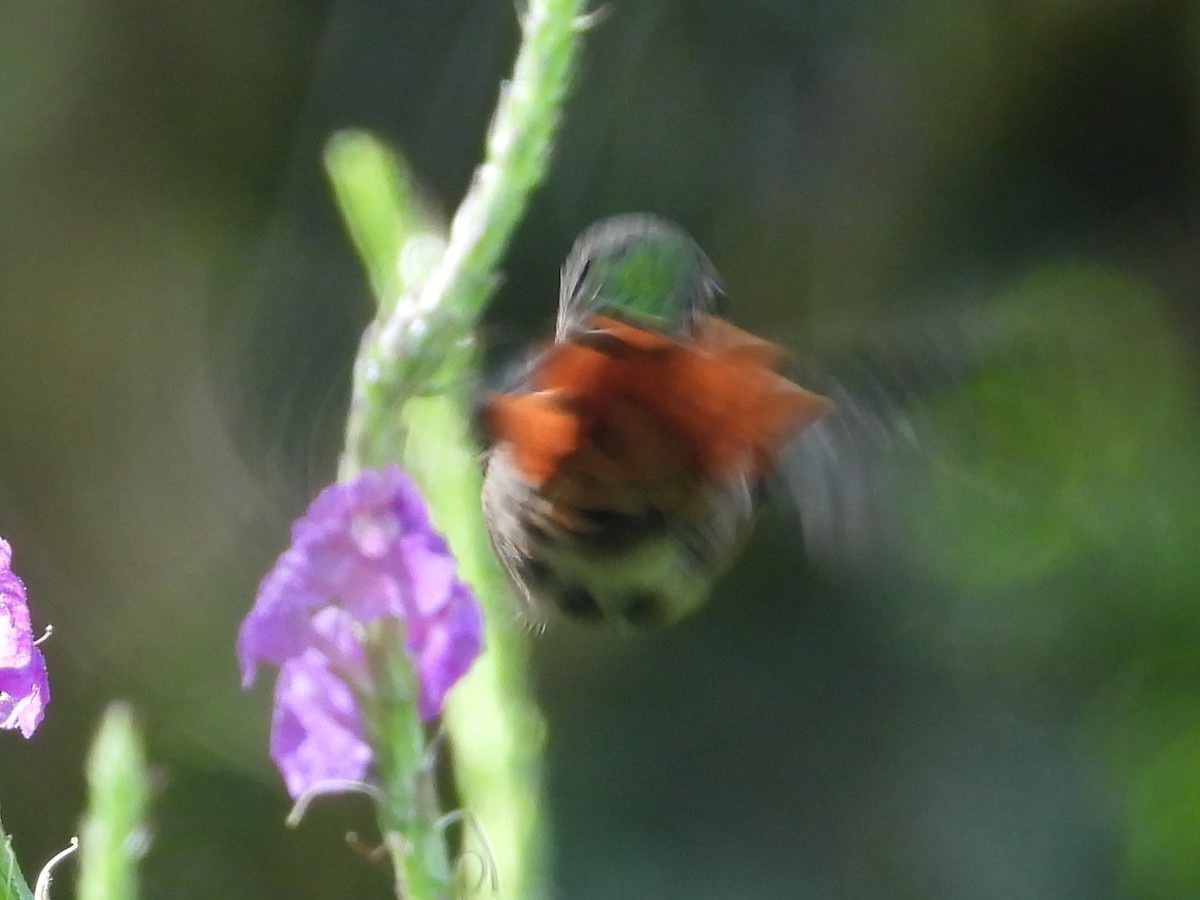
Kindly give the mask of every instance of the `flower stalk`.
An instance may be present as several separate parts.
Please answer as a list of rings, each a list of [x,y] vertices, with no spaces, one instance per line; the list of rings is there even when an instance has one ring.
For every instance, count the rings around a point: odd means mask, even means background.
[[[355,367],[345,447],[338,470],[341,479],[399,458],[429,499],[432,519],[446,536],[465,579],[478,594],[485,611],[485,652],[448,700],[444,723],[454,748],[454,763],[462,802],[482,824],[504,895],[535,900],[547,892],[541,761],[544,727],[531,693],[526,634],[512,612],[506,583],[489,547],[480,506],[481,479],[476,450],[469,437],[466,387],[479,367],[472,332],[497,281],[496,271],[530,196],[545,175],[584,29],[586,0],[526,0],[521,22],[522,38],[511,79],[505,83],[486,141],[485,156],[452,220],[441,255],[429,270],[415,274],[400,264],[416,243],[441,230],[421,208],[405,169],[363,135],[335,137],[326,158],[336,198],[376,292],[379,314],[364,336]],[[407,897],[421,898],[408,868],[413,853],[429,850],[425,874],[433,891],[445,851],[432,848],[419,790],[424,753],[402,723],[390,724],[395,744],[393,779],[384,774],[386,830],[399,827],[400,841],[389,840],[397,870],[410,880]],[[392,198],[392,212],[381,209],[381,198]]]
[[[440,898],[452,896],[453,871],[439,824],[440,814],[424,730],[415,712],[418,689],[404,653],[394,651],[404,646],[403,629],[396,621],[380,622],[371,642],[377,650],[368,652],[377,691],[367,725],[368,740],[375,750],[375,768],[383,799],[376,809],[381,830],[394,865],[397,897]]]
[[[147,765],[141,738],[130,708],[117,703],[106,711],[88,758],[89,806],[81,826],[78,896],[81,900],[136,900],[138,893],[138,865],[148,848],[149,838],[144,822],[149,801]]]

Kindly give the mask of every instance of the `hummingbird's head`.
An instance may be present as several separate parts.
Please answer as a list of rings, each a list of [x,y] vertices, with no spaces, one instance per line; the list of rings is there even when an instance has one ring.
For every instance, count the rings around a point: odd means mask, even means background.
[[[577,240],[562,270],[557,335],[560,340],[582,327],[596,315],[621,320],[635,326],[674,337],[688,336],[699,317],[717,312],[723,293],[717,273],[705,254],[686,232],[668,221],[644,213],[610,218],[588,228]]]

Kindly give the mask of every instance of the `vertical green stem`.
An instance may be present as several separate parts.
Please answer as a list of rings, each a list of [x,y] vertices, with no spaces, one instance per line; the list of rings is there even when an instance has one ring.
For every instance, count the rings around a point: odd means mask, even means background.
[[[376,694],[369,706],[375,717],[367,724],[383,797],[377,811],[381,831],[393,862],[397,900],[449,900],[453,891],[453,875],[443,835],[438,824],[440,816],[422,723],[418,716],[417,688],[412,670],[403,651],[405,633],[401,622],[380,622],[372,632],[370,657]]]
[[[80,844],[80,867],[78,897],[82,900],[134,900],[138,895],[137,867],[146,850],[148,838],[144,823],[149,797],[147,767],[141,740],[130,708],[114,704],[105,714],[88,759],[87,776],[89,791],[88,808],[81,827]]]
[[[462,380],[470,374],[472,331],[496,282],[496,271],[530,196],[545,175],[586,20],[582,15],[587,0],[528,0],[522,18],[522,40],[511,78],[504,88],[487,138],[485,156],[452,220],[445,252],[420,286],[408,286],[401,298],[378,297],[381,315],[365,334],[356,365],[341,475],[394,458],[404,436],[397,428],[393,414],[410,397]],[[370,272],[377,270],[373,248],[360,238],[358,244]],[[362,211],[347,208],[347,197],[338,194],[348,221],[357,221]],[[402,248],[394,247],[393,266]]]
[[[420,283],[399,283],[399,296],[387,293],[405,241],[416,231],[403,177],[376,177],[377,194],[365,192],[361,166],[378,165],[378,154],[331,152],[327,158],[338,201],[377,292],[380,314],[364,336],[356,364],[341,477],[400,458],[426,494],[435,523],[445,534],[467,579],[483,603],[487,624],[485,653],[450,694],[445,715],[462,802],[482,825],[504,896],[532,900],[547,895],[546,840],[541,768],[544,726],[531,694],[526,633],[514,615],[505,581],[489,546],[480,505],[481,476],[477,451],[468,436],[465,388],[477,369],[472,332],[497,280],[496,271],[529,198],[545,174],[585,26],[586,0],[525,0],[522,18],[522,40],[512,75],[504,88],[486,141],[485,156],[453,218],[443,254]],[[399,834],[406,848],[421,843],[421,836]],[[379,197],[392,196],[392,213],[380,209]],[[405,787],[398,782],[384,784],[400,798]],[[360,161],[352,173],[350,156]]]
[[[479,510],[481,478],[473,449],[466,435],[466,419],[455,397],[418,398],[408,404],[403,415],[410,434],[404,465],[427,490],[433,512],[455,552],[464,578],[473,585],[485,608],[485,652],[449,696],[444,718],[451,739],[456,776],[463,803],[481,823],[498,870],[502,895],[532,900],[547,894],[547,862],[546,811],[543,796],[542,761],[545,726],[532,694],[526,630],[515,615],[507,583],[493,556]]]

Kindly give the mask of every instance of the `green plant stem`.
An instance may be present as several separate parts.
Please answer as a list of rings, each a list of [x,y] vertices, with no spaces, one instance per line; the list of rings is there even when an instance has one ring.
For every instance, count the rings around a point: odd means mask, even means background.
[[[145,756],[132,713],[128,707],[117,703],[106,711],[89,756],[87,768],[89,799],[80,834],[80,867],[78,897],[82,900],[134,900],[138,895],[137,867],[146,849],[147,836],[143,826],[149,795]]]
[[[587,19],[582,14],[587,0],[528,0],[522,19],[522,40],[511,78],[502,92],[486,141],[485,156],[453,218],[444,254],[420,286],[407,286],[401,298],[379,297],[382,315],[365,333],[355,370],[342,475],[395,458],[403,435],[397,433],[394,414],[409,397],[442,389],[467,377],[474,362],[472,335],[476,323],[496,283],[496,269],[534,189],[544,177]],[[377,271],[370,247],[358,240],[369,271]]]
[[[495,860],[502,895],[535,900],[548,892],[546,818],[542,771],[545,726],[532,694],[527,631],[514,614],[508,586],[492,552],[479,510],[481,474],[468,436],[462,404],[454,396],[416,398],[406,406],[403,416],[410,435],[402,463],[426,490],[434,516],[456,554],[463,577],[474,587],[485,608],[485,652],[449,695],[443,722],[451,739],[457,783],[464,807],[471,811],[484,828],[488,849],[473,847],[478,854]]]
[[[481,477],[477,451],[468,435],[465,387],[478,371],[472,331],[497,281],[496,271],[532,192],[544,177],[587,20],[583,15],[587,0],[527,0],[522,18],[522,39],[512,76],[503,90],[486,142],[485,156],[452,220],[444,252],[428,274],[415,283],[399,282],[399,297],[388,293],[405,243],[416,230],[405,178],[377,172],[382,154],[331,147],[327,160],[338,201],[377,293],[380,314],[364,335],[355,367],[346,441],[338,476],[348,478],[363,468],[401,459],[428,497],[434,522],[445,534],[464,574],[484,605],[486,651],[448,698],[445,722],[454,750],[455,771],[462,801],[482,826],[503,896],[532,900],[547,895],[545,822],[541,772],[544,727],[531,692],[526,633],[513,614],[507,586],[487,540],[480,504]],[[384,791],[403,804],[404,785],[392,782]],[[401,833],[401,849],[422,843]],[[380,197],[392,197],[392,213],[381,209]],[[398,874],[408,864],[394,849]],[[408,885],[410,900],[424,898]],[[406,817],[398,813],[392,820],[401,827]]]
[[[397,900],[449,900],[453,892],[453,875],[443,835],[439,826],[440,817],[430,757],[418,712],[417,689],[413,672],[404,653],[404,624],[385,621],[376,624],[369,644],[377,695],[367,707],[374,712],[367,724],[384,800],[377,810],[381,831],[393,862]]]

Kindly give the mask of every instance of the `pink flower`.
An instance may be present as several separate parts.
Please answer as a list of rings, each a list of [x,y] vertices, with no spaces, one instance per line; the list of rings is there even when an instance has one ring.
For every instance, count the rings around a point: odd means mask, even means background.
[[[0,728],[19,728],[24,737],[29,738],[40,723],[50,696],[45,661],[40,651],[34,644],[24,585],[11,569],[12,550],[9,544],[0,537]]]
[[[432,528],[423,499],[410,479],[395,465],[326,487],[292,528],[292,543],[261,583],[255,605],[240,628],[238,650],[244,685],[252,684],[260,660],[280,665],[271,742],[272,755],[294,797],[320,781],[331,779],[362,780],[372,757],[366,742],[359,704],[370,697],[371,684],[362,641],[367,626],[382,619],[403,620],[406,648],[419,686],[418,710],[424,721],[439,715],[446,692],[468,669],[482,648],[482,614],[470,589],[457,578],[455,562],[443,538]]]

